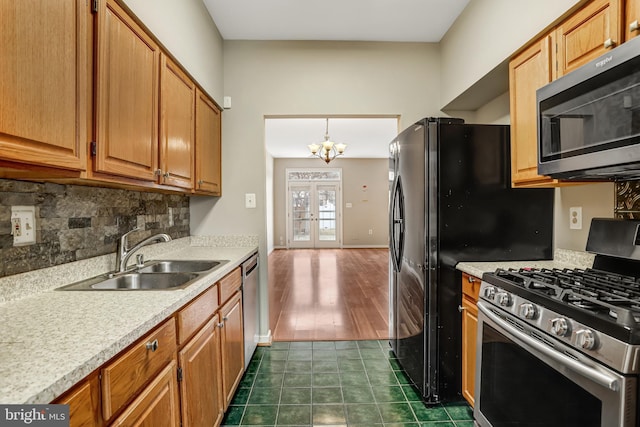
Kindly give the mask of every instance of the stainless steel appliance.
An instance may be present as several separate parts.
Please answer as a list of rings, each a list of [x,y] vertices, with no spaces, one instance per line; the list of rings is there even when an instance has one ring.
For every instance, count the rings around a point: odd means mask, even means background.
[[[537,90],[538,114],[538,172],[555,178],[580,180],[633,179],[640,177],[640,39],[635,38],[617,47],[606,54]]]
[[[586,250],[597,253],[592,269],[537,269],[501,270],[483,275],[478,306],[478,337],[474,417],[480,427],[520,426],[571,427],[636,427],[640,422],[637,415],[638,381],[640,366],[640,221],[605,219],[593,219]]]
[[[390,144],[390,171],[394,177],[391,192],[390,225],[390,311],[391,347],[401,365],[427,402],[461,399],[461,316],[457,309],[461,299],[461,276],[454,266],[460,261],[547,259],[551,258],[552,234],[553,189],[512,189],[510,180],[509,127],[494,125],[466,125],[461,119],[429,118],[418,121],[402,132]]]
[[[245,370],[247,368],[256,349],[258,340],[258,277],[259,257],[257,252],[242,263],[243,288],[242,293],[244,336]]]

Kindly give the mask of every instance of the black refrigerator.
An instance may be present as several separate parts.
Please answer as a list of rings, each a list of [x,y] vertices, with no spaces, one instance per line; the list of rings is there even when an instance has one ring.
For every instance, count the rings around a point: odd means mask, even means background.
[[[454,268],[459,261],[538,260],[552,258],[553,216],[553,189],[511,189],[509,127],[504,125],[466,125],[462,119],[444,118],[424,118],[401,132],[390,144],[390,171],[392,178],[390,210],[390,343],[397,360],[427,403],[461,400],[461,273]]]

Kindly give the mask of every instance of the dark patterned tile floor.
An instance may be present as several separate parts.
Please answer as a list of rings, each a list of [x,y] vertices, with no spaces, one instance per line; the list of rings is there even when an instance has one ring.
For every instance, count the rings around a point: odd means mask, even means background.
[[[453,403],[429,407],[425,406],[389,350],[388,341],[316,341],[312,342],[276,342],[270,347],[259,347],[253,357],[222,423],[223,426],[280,426],[303,427],[317,426],[348,427],[473,427],[472,410],[466,403]]]

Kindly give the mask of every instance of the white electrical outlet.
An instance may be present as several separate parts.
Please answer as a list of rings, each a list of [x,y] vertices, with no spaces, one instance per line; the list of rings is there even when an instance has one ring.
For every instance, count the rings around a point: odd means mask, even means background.
[[[574,229],[578,230],[582,229],[582,207],[570,207],[569,210],[570,221],[569,226],[570,229]]]
[[[34,244],[36,240],[35,206],[12,206],[11,211],[11,218],[13,241],[14,246]]]
[[[253,193],[246,193],[245,196],[245,207],[248,208],[256,208],[256,195]]]
[[[169,226],[174,226],[173,209],[172,207],[168,207],[168,220]]]

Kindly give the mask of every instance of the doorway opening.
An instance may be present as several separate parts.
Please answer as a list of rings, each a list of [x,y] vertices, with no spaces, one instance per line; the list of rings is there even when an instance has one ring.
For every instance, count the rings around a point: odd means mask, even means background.
[[[287,199],[287,248],[304,248],[308,249],[323,248],[340,248],[342,244],[342,227],[341,198],[342,170],[338,168],[326,169],[288,169],[286,171]]]

